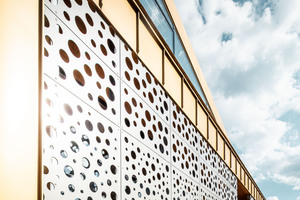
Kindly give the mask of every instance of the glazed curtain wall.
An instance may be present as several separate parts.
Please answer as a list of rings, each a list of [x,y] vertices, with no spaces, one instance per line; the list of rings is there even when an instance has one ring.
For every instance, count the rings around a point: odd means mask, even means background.
[[[142,63],[134,52],[122,41],[118,37],[113,28],[106,23],[99,14],[93,1],[45,0],[44,13],[44,38],[43,78],[44,82],[43,99],[43,191],[44,199],[147,199],[151,200],[156,199],[209,199],[213,200],[222,199],[237,200],[237,180],[230,170],[174,102],[169,97],[167,93]]]

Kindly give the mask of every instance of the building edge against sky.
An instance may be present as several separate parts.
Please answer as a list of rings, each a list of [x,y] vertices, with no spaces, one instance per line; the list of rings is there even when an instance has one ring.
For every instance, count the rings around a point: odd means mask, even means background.
[[[39,62],[41,53],[39,36],[41,29],[39,22],[42,11],[42,1],[24,2],[3,1],[1,5],[1,26],[5,30],[1,35],[1,62],[1,139],[1,162],[0,167],[1,179],[1,198],[6,199],[33,199],[40,195],[37,191],[40,179],[38,171],[38,155],[37,151],[39,144],[37,136],[39,131],[39,86],[41,86],[41,72]],[[139,1],[131,0],[127,1],[111,0],[97,2],[104,14],[123,38],[137,53],[140,58],[173,98],[203,135],[240,181],[238,186],[243,194],[250,194],[256,199],[264,199],[263,195],[231,145],[210,93],[202,72],[187,37],[174,4],[171,0],[165,3],[180,37],[190,61],[201,85],[209,105],[207,107],[174,55]],[[15,192],[15,188],[19,188],[21,192]],[[19,25],[23,26],[21,31]]]
[[[177,32],[185,49],[187,55],[204,93],[208,103],[209,107],[205,107],[205,104],[197,93],[195,88],[174,54],[160,32],[153,21],[153,16],[149,16],[143,6],[142,2],[129,0],[122,3],[116,0],[111,1],[107,0],[102,0],[100,6],[103,12],[110,22],[111,22],[132,48],[134,48],[140,58],[154,75],[161,83],[169,93],[172,98],[180,105],[192,122],[198,127],[200,131],[230,168],[239,179],[239,183],[242,193],[250,193],[256,199],[265,199],[255,182],[230,143],[227,134],[220,117],[198,62],[181,21],[175,5],[172,0],[160,1],[156,1],[158,5],[163,2]],[[156,55],[158,61],[156,63],[154,55],[150,61],[148,55],[152,52],[142,52],[149,46],[161,52]],[[175,86],[181,87],[181,91],[174,91]],[[207,124],[204,130],[202,124],[207,121]],[[132,21],[129,27],[127,21]],[[174,69],[178,73],[173,73]],[[143,29],[147,30],[146,34]],[[116,9],[120,12],[115,12]]]

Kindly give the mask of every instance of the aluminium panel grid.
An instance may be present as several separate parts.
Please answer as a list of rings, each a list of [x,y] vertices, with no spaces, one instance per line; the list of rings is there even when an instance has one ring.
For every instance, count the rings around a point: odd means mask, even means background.
[[[185,199],[208,199],[215,200],[224,199],[237,200],[237,180],[225,163],[208,144],[195,127],[176,104],[172,100],[164,89],[132,50],[118,37],[114,28],[103,20],[98,9],[92,0],[45,0],[44,9],[44,35],[43,78],[44,82],[42,119],[43,199],[85,199],[89,200],[98,199],[122,199],[126,200],[141,199],[170,199],[174,200]]]

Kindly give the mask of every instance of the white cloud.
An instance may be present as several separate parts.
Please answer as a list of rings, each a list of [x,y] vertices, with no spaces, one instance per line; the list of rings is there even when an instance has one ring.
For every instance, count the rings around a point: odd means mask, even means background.
[[[300,81],[295,79],[295,75],[300,69],[300,14],[298,10],[300,6],[299,0],[256,1],[248,1],[241,5],[229,0],[203,0],[201,11],[206,20],[206,24],[203,23],[202,18],[197,9],[198,1],[185,1],[175,0],[186,29],[213,96],[230,138],[241,154],[240,156],[254,177],[258,181],[267,179],[293,186],[293,190],[300,190],[300,157],[298,160],[300,149],[300,143],[291,146],[292,137],[285,137],[291,130],[295,130],[294,139],[300,132],[294,125],[280,118],[286,112],[292,110],[300,114],[300,90],[295,87]],[[221,42],[222,33],[232,33],[232,40],[225,42]],[[267,200],[279,199],[276,197],[271,197]],[[288,139],[283,141],[284,137]]]
[[[297,198],[296,200],[300,200],[300,196],[298,197]]]
[[[267,197],[267,200],[279,200],[278,197],[274,196],[270,197]]]

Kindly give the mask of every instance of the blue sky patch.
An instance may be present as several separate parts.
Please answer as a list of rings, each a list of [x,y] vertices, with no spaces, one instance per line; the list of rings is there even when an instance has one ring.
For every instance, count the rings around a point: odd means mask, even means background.
[[[224,33],[223,31],[221,41],[224,42],[226,42],[232,40],[232,33]]]
[[[243,6],[244,3],[248,1],[252,1],[250,0],[233,0],[233,2],[235,2],[239,4],[241,6]]]
[[[281,140],[282,143],[287,143],[292,147],[298,146],[300,143],[300,113],[296,111],[292,110],[290,110],[281,115],[279,119],[280,120],[286,122],[292,128],[287,132],[286,132]]]
[[[293,75],[294,80],[295,78],[295,83],[293,85],[294,88],[299,89],[300,89],[300,70],[296,71]]]
[[[300,195],[300,191],[296,192],[292,189],[292,186],[289,186],[285,184],[279,183],[277,183],[271,180],[265,180],[258,183],[258,184],[260,188],[263,192],[265,197],[272,196],[277,196],[279,200],[296,200],[296,198]]]
[[[253,4],[253,8],[255,12],[256,17],[261,17],[263,14],[265,10],[265,9],[269,7],[271,11],[271,13],[273,12],[276,5],[278,1],[279,0],[256,0],[258,1],[250,0],[234,0],[232,1],[238,4],[238,5],[242,7],[243,6],[245,2],[251,2]]]
[[[203,0],[198,0],[199,4],[198,9],[197,9],[199,13],[201,16],[203,23],[206,24],[207,22],[206,18],[203,11]]]
[[[221,10],[217,10],[215,13],[217,14],[215,15],[219,15],[223,12]]]
[[[286,112],[282,115],[281,115],[279,119],[282,121],[287,122],[293,125],[293,127],[297,128],[300,132],[300,113],[294,110],[290,110]]]

